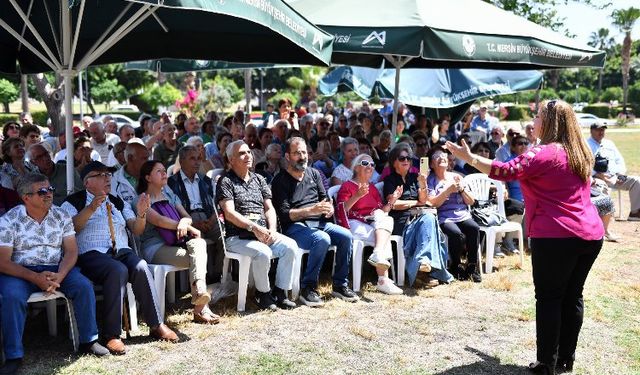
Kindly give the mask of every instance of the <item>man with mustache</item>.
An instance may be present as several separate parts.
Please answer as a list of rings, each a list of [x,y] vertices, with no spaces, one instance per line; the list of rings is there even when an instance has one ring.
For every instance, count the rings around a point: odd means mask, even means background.
[[[308,162],[307,146],[303,138],[291,137],[285,144],[285,157],[288,163],[287,170],[279,173],[272,182],[273,200],[284,233],[295,240],[299,247],[310,251],[304,276],[301,285],[302,291],[300,297],[301,301],[308,306],[322,306],[323,302],[317,290],[319,274],[329,247],[333,245],[337,246],[333,282],[333,296],[349,302],[354,302],[360,299],[348,286],[348,276],[352,251],[352,236],[350,230],[332,223],[333,205],[328,198],[321,181],[320,172],[312,168],[307,168]]]

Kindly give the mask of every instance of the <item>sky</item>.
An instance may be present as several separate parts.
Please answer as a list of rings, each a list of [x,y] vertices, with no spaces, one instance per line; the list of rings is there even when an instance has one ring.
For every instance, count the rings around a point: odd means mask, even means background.
[[[596,9],[575,2],[571,2],[558,8],[558,14],[562,17],[566,17],[564,23],[571,32],[576,35],[576,39],[585,44],[589,41],[589,35],[600,28],[608,28],[610,31],[610,35],[614,37],[618,43],[622,43],[624,36],[620,31],[612,25],[610,15],[613,10],[618,9],[626,9],[632,6],[640,8],[640,0],[608,0],[613,4],[603,10]],[[632,31],[632,39],[636,40],[640,39],[640,20],[637,20]],[[606,0],[595,0],[601,3]]]

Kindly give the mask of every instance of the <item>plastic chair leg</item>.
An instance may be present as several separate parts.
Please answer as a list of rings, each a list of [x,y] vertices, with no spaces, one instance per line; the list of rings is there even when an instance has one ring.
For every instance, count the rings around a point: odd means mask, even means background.
[[[486,252],[485,273],[489,274],[492,273],[495,242],[496,235],[495,231],[491,230],[486,232]]]
[[[176,299],[176,272],[168,272],[166,275],[166,287],[168,291],[167,300],[168,303],[174,303]],[[180,275],[181,279],[181,284],[183,283],[182,276],[183,275]],[[188,284],[188,281],[184,284],[184,285]]]
[[[224,258],[223,263],[222,276],[221,281],[222,283],[226,282],[228,277],[231,277],[229,270],[229,266],[230,266],[229,262],[229,258],[225,257]]]
[[[130,327],[131,331],[138,331],[138,323],[136,303],[135,296],[132,289],[132,285],[128,282],[126,286],[126,291],[128,296],[129,306],[129,311]]]
[[[241,312],[245,311],[246,304],[247,292],[249,281],[250,261],[244,260],[239,260],[239,283],[238,292],[237,311]]]
[[[361,285],[362,262],[364,243],[358,240],[353,240],[352,268],[353,275],[353,279],[352,283],[354,292],[359,292]]]
[[[78,352],[79,348],[79,334],[77,326],[77,322],[76,322],[74,309],[72,303],[68,298],[64,298],[69,319],[69,333],[73,344],[74,352]]]
[[[50,336],[57,336],[57,304],[56,299],[52,299],[45,302],[48,322],[48,328]]]
[[[405,276],[406,260],[404,254],[403,245],[403,241],[402,236],[391,236],[391,241],[396,243],[397,253],[397,261],[398,265],[396,277],[397,278],[396,286],[404,286]]]
[[[292,296],[292,301],[296,301],[299,295],[300,291],[300,283],[302,264],[302,259],[304,254],[301,250],[297,250],[296,256],[293,267],[294,276],[293,279],[291,298]]]

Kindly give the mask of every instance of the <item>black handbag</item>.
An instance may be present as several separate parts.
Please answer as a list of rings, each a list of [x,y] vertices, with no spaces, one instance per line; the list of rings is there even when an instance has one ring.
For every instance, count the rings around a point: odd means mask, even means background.
[[[600,173],[606,173],[608,170],[608,166],[609,160],[608,158],[603,156],[598,153],[595,156],[594,171]]]
[[[489,201],[476,201],[471,210],[471,214],[474,221],[481,226],[487,227],[488,226],[498,226],[507,222],[507,220],[505,217],[498,213],[497,208],[494,204]]]

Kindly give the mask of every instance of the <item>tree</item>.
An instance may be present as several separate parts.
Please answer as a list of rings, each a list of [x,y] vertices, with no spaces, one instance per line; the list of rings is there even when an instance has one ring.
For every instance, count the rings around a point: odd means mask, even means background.
[[[588,44],[593,47],[603,51],[609,51],[615,44],[615,40],[612,36],[611,38],[609,29],[605,28],[601,28],[597,31],[591,33]],[[602,82],[603,78],[604,68],[599,69],[598,78],[598,83],[597,94],[599,98],[602,90]]]
[[[0,79],[0,103],[2,103],[4,107],[4,112],[7,113],[9,112],[9,103],[16,101],[19,97],[19,90],[15,84],[5,79]]]
[[[153,108],[154,112],[157,111],[160,106],[169,106],[175,104],[176,100],[181,99],[183,94],[176,88],[169,83],[166,83],[162,85],[155,85],[149,88],[141,95],[140,99],[147,103]]]
[[[48,115],[52,122],[51,129],[51,134],[59,134],[64,127],[64,113],[62,109],[64,99],[63,84],[63,78],[59,75],[46,75],[41,73],[34,75],[30,75],[38,94],[46,106]]]
[[[623,113],[626,113],[627,101],[628,101],[630,61],[631,59],[631,44],[632,46],[631,32],[635,23],[640,17],[640,9],[632,7],[625,9],[617,9],[612,12],[611,17],[613,20],[613,24],[625,34],[622,46],[621,57],[622,55],[622,65],[623,109]]]
[[[120,101],[124,100],[128,97],[126,88],[118,83],[117,79],[106,79],[90,87],[91,98],[97,103],[104,103],[108,104],[112,101]]]

